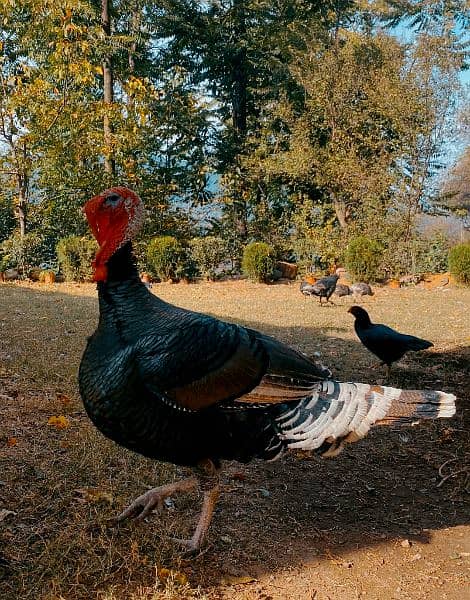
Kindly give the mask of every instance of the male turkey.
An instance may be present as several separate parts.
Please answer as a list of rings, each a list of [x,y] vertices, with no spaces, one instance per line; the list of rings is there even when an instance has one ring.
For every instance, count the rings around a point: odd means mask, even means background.
[[[132,253],[131,241],[142,225],[144,214],[142,202],[135,193],[124,187],[116,187],[104,191],[87,202],[84,210],[99,247],[93,266],[98,289],[100,315],[97,329],[88,341],[79,370],[80,392],[88,415],[103,434],[123,446],[148,457],[194,468],[195,476],[150,490],[138,498],[120,515],[121,519],[134,515],[143,518],[167,497],[179,491],[189,491],[202,482],[204,493],[202,513],[193,537],[184,543],[192,550],[199,548],[207,531],[219,492],[218,475],[221,459],[247,462],[255,458],[273,460],[292,447],[314,451],[324,456],[335,456],[344,444],[364,437],[373,423],[413,422],[418,418],[449,417],[455,413],[454,395],[439,392],[403,391],[398,389],[332,381],[329,370],[275,339],[259,332],[168,304],[151,293],[139,278]]]

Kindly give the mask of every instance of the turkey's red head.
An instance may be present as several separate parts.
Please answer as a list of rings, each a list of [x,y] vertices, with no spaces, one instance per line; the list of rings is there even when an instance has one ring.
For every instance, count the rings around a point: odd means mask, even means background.
[[[93,263],[94,271],[94,281],[105,281],[107,277],[107,262],[116,251],[135,236],[142,226],[144,214],[143,204],[138,195],[126,187],[114,187],[104,191],[90,199],[84,206],[84,211],[91,229],[100,246]]]

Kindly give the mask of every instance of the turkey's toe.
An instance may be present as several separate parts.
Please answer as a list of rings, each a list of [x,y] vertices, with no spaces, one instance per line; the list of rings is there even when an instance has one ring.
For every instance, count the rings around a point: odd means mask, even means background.
[[[115,520],[120,521],[130,518],[134,518],[139,521],[143,520],[147,516],[156,508],[161,510],[165,499],[178,492],[186,492],[190,491],[197,486],[197,478],[188,478],[177,482],[157,487],[150,490],[140,496],[129,505]]]
[[[147,516],[154,508],[161,509],[163,506],[163,502],[166,496],[165,496],[160,493],[158,488],[155,488],[140,496],[129,505],[123,512],[118,515],[117,520],[120,521],[132,517],[141,520]]]
[[[171,538],[173,542],[174,542],[183,547],[187,554],[194,554],[200,550],[202,544],[196,542],[193,538],[189,539],[175,538]]]

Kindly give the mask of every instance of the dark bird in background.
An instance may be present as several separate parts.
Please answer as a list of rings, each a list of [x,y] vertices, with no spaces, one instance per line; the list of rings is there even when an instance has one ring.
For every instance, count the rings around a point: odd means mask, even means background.
[[[322,304],[322,298],[326,298],[327,303],[334,292],[339,278],[339,275],[330,275],[319,279],[313,284],[306,284],[311,287],[305,287],[303,292],[301,287],[301,291],[306,295],[313,295],[319,297],[320,305]]]
[[[311,291],[311,289],[314,284],[308,282],[304,280],[303,280],[300,285],[300,292],[305,296],[309,296],[313,295]]]
[[[370,285],[364,282],[359,282],[354,284],[353,284],[349,287],[351,287],[351,291],[354,295],[361,296],[367,296],[365,295],[373,296],[374,294]]]
[[[352,294],[352,292],[349,286],[342,284],[337,283],[336,286],[334,294],[335,293],[338,297],[342,297],[347,296]]]
[[[201,486],[204,492],[202,511],[194,534],[190,540],[179,540],[193,551],[199,548],[207,532],[219,492],[218,472],[223,459],[247,462],[255,458],[269,460],[277,458],[290,449],[308,450],[326,456],[338,455],[344,444],[363,438],[373,424],[408,423],[420,418],[450,417],[455,413],[454,396],[439,391],[409,391],[358,383],[341,383],[331,380],[331,371],[294,349],[263,333],[168,304],[151,293],[139,279],[130,244],[143,223],[144,205],[135,193],[125,187],[113,187],[90,199],[84,207],[88,222],[99,244],[93,266],[98,288],[99,318],[97,329],[89,339],[79,368],[79,388],[87,414],[103,434],[128,449],[154,459],[193,468],[194,476],[149,490],[135,500],[117,519],[124,519],[133,516],[142,519],[176,492],[186,492]]]
[[[356,333],[363,344],[367,348],[381,360],[381,364],[387,365],[387,377],[389,377],[392,363],[398,360],[407,352],[423,350],[432,347],[432,343],[423,339],[410,335],[402,334],[385,325],[372,323],[366,310],[358,306],[351,306],[348,311],[355,317],[354,326]]]

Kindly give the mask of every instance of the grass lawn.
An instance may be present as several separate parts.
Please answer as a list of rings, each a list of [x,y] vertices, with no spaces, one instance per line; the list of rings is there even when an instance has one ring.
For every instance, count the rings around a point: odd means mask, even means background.
[[[287,457],[278,463],[228,464],[222,477],[223,491],[204,552],[190,560],[168,538],[189,536],[200,506],[200,496],[177,497],[160,515],[154,514],[144,524],[113,524],[112,517],[148,487],[182,477],[184,470],[148,460],[113,445],[94,429],[85,414],[77,390],[77,370],[87,337],[93,332],[97,319],[97,301],[93,284],[0,284],[0,599],[5,600],[154,600],[191,598],[279,600],[284,599],[347,600],[355,598],[457,600],[464,599],[470,564],[469,458],[470,344],[470,288],[428,288],[378,289],[376,295],[361,302],[374,320],[434,342],[432,350],[407,356],[393,368],[391,386],[452,391],[459,397],[457,417],[397,431],[378,427],[364,441],[347,448],[337,459],[327,460],[301,455]],[[385,371],[371,368],[376,359],[357,341],[347,309],[352,299],[335,299],[335,305],[320,308],[316,299],[302,297],[296,284],[260,285],[236,281],[190,285],[155,284],[152,290],[167,301],[249,326],[275,336],[310,355],[318,352],[339,380],[378,382]]]

